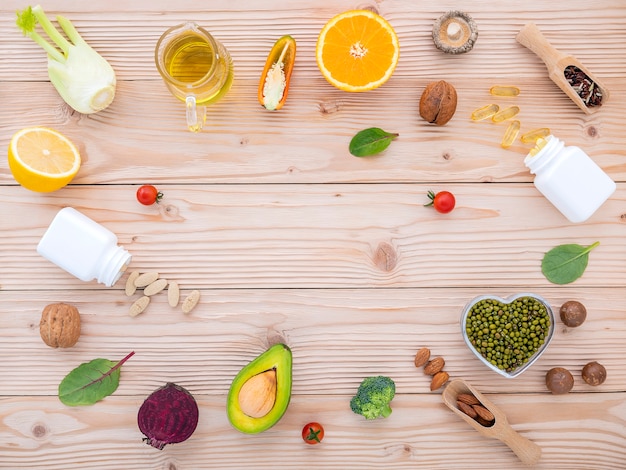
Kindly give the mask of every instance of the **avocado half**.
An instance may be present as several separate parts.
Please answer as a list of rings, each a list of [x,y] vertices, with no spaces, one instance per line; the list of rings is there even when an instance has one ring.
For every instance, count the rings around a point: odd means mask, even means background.
[[[227,415],[232,426],[243,433],[254,434],[267,430],[279,421],[287,409],[291,397],[292,375],[292,354],[290,348],[284,344],[280,343],[271,347],[243,368],[234,378],[230,388],[227,400]],[[245,412],[240,401],[240,393],[249,380],[263,375],[267,375],[275,379],[275,398],[268,411],[261,416],[250,416],[255,413]]]

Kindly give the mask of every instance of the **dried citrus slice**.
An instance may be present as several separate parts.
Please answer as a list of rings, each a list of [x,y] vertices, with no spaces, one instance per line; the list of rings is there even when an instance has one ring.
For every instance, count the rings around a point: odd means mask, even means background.
[[[8,160],[10,169],[16,181],[25,188],[38,192],[49,192],[57,190],[68,184],[74,177],[80,168],[81,160],[79,152],[75,145],[67,138],[55,130],[43,127],[33,127],[20,130],[13,136],[8,149]]]
[[[391,25],[379,15],[368,10],[352,10],[340,14],[334,17],[324,26],[319,35],[316,47],[316,60],[322,74],[330,83],[344,91],[359,92],[371,90],[380,86],[390,78],[396,67],[399,57],[399,44],[397,36]]]

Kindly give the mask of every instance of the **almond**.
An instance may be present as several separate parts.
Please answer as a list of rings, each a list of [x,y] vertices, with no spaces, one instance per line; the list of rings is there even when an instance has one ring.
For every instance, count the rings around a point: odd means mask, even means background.
[[[472,406],[469,405],[462,401],[458,400],[457,401],[457,407],[464,413],[473,419],[476,419],[478,415],[477,413]]]
[[[425,365],[428,361],[430,357],[430,351],[429,349],[424,347],[417,351],[414,362],[415,363],[415,367],[420,367]]]
[[[448,380],[449,379],[449,375],[448,373],[444,371],[440,371],[435,374],[434,375],[431,382],[430,389],[432,391],[436,390],[443,386]]]
[[[490,422],[494,420],[495,418],[494,416],[488,409],[481,405],[473,405],[474,410],[475,410],[478,415],[479,416],[486,421]]]
[[[424,368],[424,373],[428,375],[434,375],[441,371],[446,363],[442,357],[436,357],[427,363]]]
[[[480,401],[473,395],[468,393],[461,393],[457,395],[457,401],[460,401],[468,405],[479,405]]]
[[[495,424],[495,420],[492,420],[488,421],[484,419],[479,416],[477,416],[476,421],[481,425],[485,427],[490,427],[494,425]]]

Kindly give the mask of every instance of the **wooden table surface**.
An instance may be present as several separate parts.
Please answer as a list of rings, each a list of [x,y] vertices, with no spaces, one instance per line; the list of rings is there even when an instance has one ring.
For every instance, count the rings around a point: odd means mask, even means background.
[[[167,470],[312,468],[335,469],[516,469],[525,467],[501,441],[482,437],[443,405],[440,391],[430,392],[428,379],[412,362],[421,346],[444,358],[451,378],[465,378],[501,408],[516,431],[542,447],[538,469],[626,469],[626,102],[626,4],[621,0],[496,2],[336,1],[95,1],[50,0],[43,5],[47,13],[67,15],[90,45],[111,62],[118,79],[116,99],[107,110],[88,116],[71,111],[48,81],[45,52],[14,27],[15,11],[28,5],[18,0],[4,0],[0,6],[0,146],[5,152],[12,134],[27,126],[43,125],[62,131],[79,146],[84,162],[72,184],[52,194],[33,193],[15,184],[5,159],[0,168],[1,239],[0,264],[0,469],[163,469]],[[553,342],[538,362],[517,379],[507,380],[484,367],[464,345],[458,322],[464,305],[478,294],[508,295],[529,291],[545,297],[556,310],[570,298],[583,302],[589,311],[585,324],[569,329],[558,320]],[[35,247],[57,210],[71,205],[110,229],[133,255],[131,270],[154,271],[180,284],[183,294],[199,288],[201,304],[189,315],[168,306],[165,295],[156,296],[146,312],[131,319],[124,278],[113,287],[77,280],[37,254]],[[469,120],[471,111],[493,101],[521,106],[522,132],[544,126],[569,145],[581,146],[617,183],[617,192],[585,223],[570,224],[536,189],[522,161],[530,146],[518,142],[506,151],[499,145],[505,126]],[[154,44],[164,30],[189,18],[207,28],[230,50],[235,66],[235,83],[225,99],[210,108],[207,129],[197,135],[186,131],[183,105],[168,93],[154,66]],[[324,23],[337,13],[357,7],[375,8],[394,26],[401,44],[400,62],[392,78],[378,90],[354,95],[334,88],[319,74],[314,55],[316,39]],[[293,388],[290,406],[280,422],[262,434],[244,435],[230,426],[224,407],[232,379],[243,366],[278,340],[293,350]],[[575,56],[606,83],[612,96],[597,114],[586,116],[549,80],[544,63],[514,40],[519,29],[532,20],[556,48]],[[169,380],[192,391],[200,406],[199,428],[189,440],[159,451],[142,443],[135,416],[145,397]],[[66,407],[57,398],[57,385],[72,368],[97,357],[119,360],[132,350],[136,353],[124,366],[118,391],[91,407]],[[287,104],[279,112],[267,112],[256,100],[259,77],[271,45],[285,33],[297,39],[298,52]],[[464,9],[479,25],[479,39],[471,53],[453,57],[437,50],[430,39],[433,22],[449,9]],[[590,244],[599,241],[583,277],[565,287],[549,283],[540,271],[543,253],[562,243]],[[75,347],[63,350],[48,348],[40,338],[38,324],[44,305],[63,301],[79,307],[83,332]],[[391,417],[370,422],[350,411],[349,402],[363,377],[386,374],[397,384]],[[429,125],[417,114],[420,94],[429,82],[443,79],[454,85],[459,95],[456,116],[444,127]],[[401,135],[383,155],[357,159],[348,153],[348,141],[357,131],[374,125]],[[552,396],[543,384],[546,371],[556,366],[567,367],[575,376],[574,389],[568,395]],[[424,207],[427,191],[452,190],[458,206],[446,216]],[[607,366],[608,380],[595,389],[581,381],[581,367],[593,359]],[[166,195],[159,205],[144,207],[134,199],[137,186],[152,182]],[[311,420],[323,423],[327,434],[320,446],[306,446],[299,435],[303,424]],[[488,89],[495,84],[515,84],[523,90],[518,98],[492,98]]]

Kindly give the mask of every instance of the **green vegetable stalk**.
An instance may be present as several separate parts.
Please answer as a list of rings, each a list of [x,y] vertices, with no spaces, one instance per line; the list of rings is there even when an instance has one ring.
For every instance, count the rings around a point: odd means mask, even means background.
[[[78,112],[86,114],[94,113],[106,108],[113,100],[115,92],[116,80],[114,71],[108,62],[85,42],[68,19],[61,16],[56,17],[59,24],[67,36],[68,40],[58,31],[46,16],[40,5],[17,12],[16,24],[26,36],[30,37],[48,53],[48,72],[50,80],[66,103]],[[50,39],[55,43],[57,48],[34,30],[39,23]]]
[[[395,395],[395,384],[393,380],[388,377],[382,376],[366,377],[360,385],[355,396],[351,400],[350,405],[353,412],[361,415],[368,419],[375,419],[379,417],[386,418],[391,414],[392,410],[390,406],[391,401]]]

